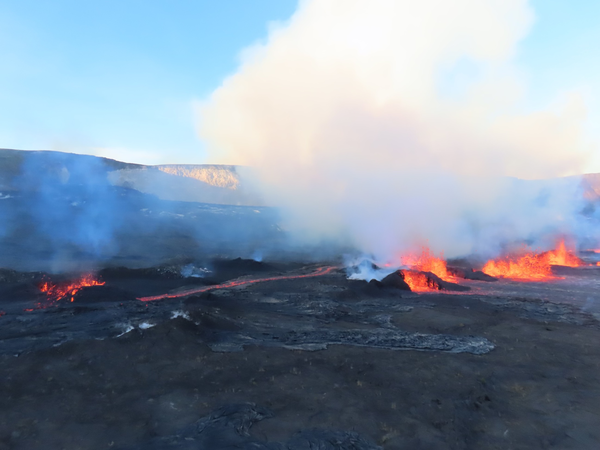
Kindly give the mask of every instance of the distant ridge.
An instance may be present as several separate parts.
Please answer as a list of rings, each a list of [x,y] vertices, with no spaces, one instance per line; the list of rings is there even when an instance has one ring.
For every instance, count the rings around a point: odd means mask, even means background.
[[[266,206],[258,192],[253,186],[251,169],[243,166],[206,164],[207,165],[181,164],[146,165],[123,162],[103,157],[44,150],[29,151],[10,149],[0,149],[0,193],[14,190],[13,180],[21,173],[25,161],[33,162],[41,170],[61,176],[70,169],[76,170],[77,166],[86,163],[103,168],[108,182],[113,185],[133,189],[143,193],[154,195],[164,200],[196,202],[242,206]],[[581,191],[585,200],[592,203],[600,203],[600,172],[569,177],[566,178],[581,178]]]
[[[154,195],[164,200],[196,202],[243,206],[262,206],[263,202],[258,194],[252,190],[249,182],[240,172],[241,167],[230,165],[184,165],[180,164],[151,166],[124,162],[97,156],[41,150],[37,151],[6,149],[0,149],[0,192],[16,190],[14,180],[21,174],[26,164],[48,174],[55,174],[57,178],[68,177],[69,172],[85,166],[94,167],[95,171],[101,170],[105,172],[107,182],[115,186],[133,189],[143,193]]]

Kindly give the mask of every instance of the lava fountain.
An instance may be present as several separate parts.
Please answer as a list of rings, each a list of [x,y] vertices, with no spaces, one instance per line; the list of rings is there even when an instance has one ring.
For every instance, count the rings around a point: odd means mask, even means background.
[[[78,291],[85,287],[96,286],[100,286],[105,284],[105,282],[97,280],[93,274],[85,274],[78,279],[67,283],[54,283],[50,281],[46,281],[39,285],[40,291],[46,293],[48,299],[53,302],[54,302],[69,298],[72,303],[74,301],[74,297]]]
[[[408,285],[412,292],[422,292],[437,291],[441,289],[439,284],[422,272],[410,270],[402,270],[400,272],[404,280]]]
[[[561,239],[554,250],[540,253],[525,250],[522,254],[517,256],[511,255],[488,261],[483,268],[483,272],[491,276],[516,279],[523,281],[539,281],[557,279],[552,273],[551,266],[558,265],[572,267],[578,267],[586,264],[570,250],[567,250],[564,239]]]
[[[403,265],[410,267],[410,270],[402,270],[400,271],[405,281],[413,292],[418,292],[437,291],[441,287],[424,272],[428,272],[432,273],[445,281],[455,282],[455,278],[448,272],[446,261],[440,257],[435,256],[427,246],[422,246],[420,254],[412,253],[400,256],[400,260]]]

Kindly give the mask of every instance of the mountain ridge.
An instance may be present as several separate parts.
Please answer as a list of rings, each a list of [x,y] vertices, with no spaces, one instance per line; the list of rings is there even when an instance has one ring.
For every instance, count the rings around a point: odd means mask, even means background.
[[[242,206],[266,206],[256,186],[256,178],[251,168],[245,166],[213,164],[170,164],[148,165],[124,162],[100,156],[86,155],[49,150],[21,150],[0,148],[0,192],[15,190],[14,180],[18,178],[24,166],[32,162],[40,169],[55,173],[58,178],[68,176],[69,167],[80,168],[88,165],[104,169],[109,183],[114,186],[130,188],[143,193],[154,195],[164,200],[196,202]],[[550,180],[562,180],[580,177],[582,195],[586,201],[594,203],[600,202],[600,173],[590,173],[556,178]]]
[[[147,165],[123,162],[108,158],[90,155],[85,155],[47,150],[28,150],[0,149],[0,190],[5,191],[17,190],[21,187],[19,182],[26,171],[39,171],[46,175],[53,174],[58,181],[68,178],[72,172],[93,170],[95,174],[104,174],[108,182],[114,186],[130,188],[146,194],[152,194],[163,200],[185,201],[242,206],[260,206],[264,203],[256,191],[252,189],[248,168],[241,166],[206,164],[175,164]]]

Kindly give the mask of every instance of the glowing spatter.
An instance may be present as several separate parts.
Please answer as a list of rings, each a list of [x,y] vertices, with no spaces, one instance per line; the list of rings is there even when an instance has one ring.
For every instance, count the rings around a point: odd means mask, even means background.
[[[221,284],[201,287],[175,293],[169,293],[160,295],[143,297],[138,298],[138,300],[145,302],[167,299],[180,298],[213,290],[230,288],[271,281],[298,279],[308,278],[326,275],[338,268],[334,266],[328,266],[324,267],[321,267],[311,273],[302,275],[288,275],[264,278],[234,280]]]
[[[557,279],[552,273],[551,266],[558,265],[572,267],[578,267],[586,264],[572,252],[566,249],[565,240],[560,240],[556,249],[541,253],[537,253],[533,251],[527,251],[520,255],[516,256],[507,256],[493,260],[488,261],[483,268],[483,272],[491,276],[518,279],[522,281],[535,281]]]
[[[402,270],[403,276],[405,281],[413,292],[418,292],[436,291],[441,288],[437,283],[422,272],[429,272],[434,274],[443,280],[448,281],[455,281],[455,277],[448,273],[446,261],[440,257],[435,257],[428,247],[423,246],[420,253],[409,253],[401,256],[400,260],[403,265],[410,266],[411,270]]]
[[[39,289],[46,294],[49,301],[56,302],[61,300],[68,299],[73,303],[75,294],[83,287],[96,286],[100,286],[105,284],[105,282],[97,280],[93,274],[87,274],[74,281],[66,283],[54,283],[50,281],[45,281],[40,284]]]

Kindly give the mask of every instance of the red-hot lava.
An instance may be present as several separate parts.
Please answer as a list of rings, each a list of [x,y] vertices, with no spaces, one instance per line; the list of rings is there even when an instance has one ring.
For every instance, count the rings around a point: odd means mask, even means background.
[[[421,292],[436,291],[440,290],[440,286],[434,280],[429,277],[424,273],[419,271],[407,270],[402,270],[401,273],[405,282],[408,284],[412,292]]]
[[[413,292],[420,292],[435,291],[439,290],[439,286],[422,272],[430,272],[436,275],[443,280],[454,282],[456,278],[448,273],[446,261],[433,255],[428,247],[422,247],[420,254],[413,253],[401,256],[400,260],[403,265],[411,266],[411,270],[401,270],[405,281]]]
[[[42,292],[46,293],[49,300],[53,302],[69,298],[72,303],[75,295],[82,287],[97,286],[103,285],[106,283],[96,279],[92,274],[85,274],[77,280],[66,283],[55,283],[48,281],[43,282],[39,287]]]
[[[138,300],[146,302],[174,298],[179,298],[218,289],[230,288],[263,282],[293,279],[298,279],[315,277],[325,275],[338,268],[334,266],[330,266],[328,267],[321,267],[309,274],[299,275],[279,276],[266,278],[233,280],[222,284],[201,287],[175,293],[171,293],[154,296],[142,297],[138,298]]]
[[[517,279],[525,281],[538,281],[542,280],[555,279],[552,273],[551,266],[556,265],[575,267],[586,265],[583,261],[566,248],[564,240],[561,240],[556,249],[542,253],[538,253],[531,251],[526,251],[522,254],[517,256],[507,256],[493,260],[488,261],[483,268],[483,272],[491,276]]]

